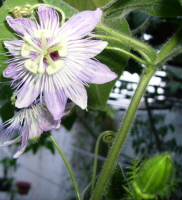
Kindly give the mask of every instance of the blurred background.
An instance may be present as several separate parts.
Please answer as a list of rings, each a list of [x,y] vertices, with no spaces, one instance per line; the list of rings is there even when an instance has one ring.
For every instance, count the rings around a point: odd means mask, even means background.
[[[146,92],[142,100],[130,133],[118,161],[125,170],[126,165],[130,165],[133,158],[149,157],[161,152],[168,152],[172,153],[176,166],[176,174],[179,179],[177,183],[175,194],[171,195],[170,199],[182,199],[182,185],[181,181],[182,165],[182,125],[181,121],[182,103],[182,60],[180,55],[161,67],[161,70],[157,72],[150,82]],[[95,143],[99,135],[106,130],[117,131],[123,117],[137,86],[141,72],[144,66],[131,59],[129,59],[124,71],[112,90],[107,105],[107,111],[98,111],[89,109],[85,111],[75,107],[69,115],[63,118],[61,128],[52,132],[72,167],[81,192],[90,182],[92,175]],[[66,168],[63,162],[46,133],[43,133],[38,142],[29,144],[24,154],[20,156],[17,160],[11,158],[16,151],[19,144],[0,148],[0,200],[74,200],[75,196],[70,178]],[[157,50],[169,39],[182,22],[182,18],[164,18],[154,17],[139,11],[134,11],[126,16],[127,21],[131,30],[131,35],[146,42],[151,45]],[[10,100],[12,93],[9,82],[3,82],[0,86],[0,105],[1,123],[9,119],[14,115],[15,109]],[[74,0],[64,0],[80,10],[95,9],[94,1],[86,1],[76,4]],[[99,163],[98,172],[100,171],[102,164],[106,157],[108,148],[110,144],[102,141],[99,148]],[[27,194],[20,194],[18,188],[18,185],[25,184],[24,189],[27,188]],[[6,188],[1,182],[5,181]],[[115,55],[111,53],[113,59]]]

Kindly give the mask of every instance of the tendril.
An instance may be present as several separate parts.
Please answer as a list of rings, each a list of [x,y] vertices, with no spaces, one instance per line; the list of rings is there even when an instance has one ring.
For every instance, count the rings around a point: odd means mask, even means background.
[[[103,138],[103,141],[107,143],[111,143],[113,142],[115,137],[115,133],[112,131],[106,131],[102,133],[101,133],[97,140],[95,148],[95,152],[94,163],[93,175],[92,182],[92,193],[93,191],[95,186],[96,178],[97,168],[98,152],[101,138],[102,140]]]
[[[107,143],[109,143],[113,142],[113,141],[115,137],[115,133],[112,131],[107,131],[103,132],[103,136],[101,133],[103,141]]]

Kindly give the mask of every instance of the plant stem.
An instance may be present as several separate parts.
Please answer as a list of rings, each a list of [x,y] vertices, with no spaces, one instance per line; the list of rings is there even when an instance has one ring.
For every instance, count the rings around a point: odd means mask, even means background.
[[[167,55],[164,55],[166,56],[160,59],[162,60],[157,60],[157,62],[155,64],[156,67],[160,67],[161,66],[167,61],[170,59],[171,59],[176,56],[180,54],[181,52],[182,54],[182,47],[180,46],[178,47],[173,50]]]
[[[127,111],[121,127],[111,148],[108,156],[103,167],[103,169],[101,173],[98,181],[92,196],[90,200],[98,200],[100,199],[105,186],[110,175],[114,165],[118,157],[122,147],[128,134],[131,127],[131,125],[133,121],[141,99],[151,78],[155,72],[155,69],[151,68],[149,69],[145,69],[137,88],[134,95],[133,96],[131,102]]]
[[[100,23],[96,26],[99,28],[100,28],[111,35],[112,35],[118,39],[124,44],[127,46],[131,47],[137,51],[145,58],[148,63],[153,63],[156,58],[156,54],[154,50],[151,47],[144,43],[136,39],[129,36],[113,30],[113,29],[110,28],[101,23]]]
[[[66,158],[64,154],[60,148],[58,144],[52,135],[49,133],[49,136],[51,140],[57,149],[63,160],[67,168],[71,178],[75,191],[76,195],[78,200],[81,200],[77,184],[72,170],[69,164],[69,163]]]
[[[182,25],[177,32],[171,37],[161,50],[158,54],[158,59],[156,60],[162,60],[169,54],[170,54],[171,51],[174,50],[174,49],[179,43],[182,39],[181,34],[182,36]]]
[[[131,57],[136,60],[140,63],[147,65],[147,63],[143,60],[133,54],[129,52],[124,50],[125,49],[122,49],[115,47],[108,46],[104,49],[107,49],[119,51]]]

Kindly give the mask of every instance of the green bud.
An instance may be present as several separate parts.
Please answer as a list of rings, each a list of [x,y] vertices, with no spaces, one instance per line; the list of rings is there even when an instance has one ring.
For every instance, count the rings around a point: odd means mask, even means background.
[[[165,190],[168,186],[171,180],[173,169],[173,164],[172,160],[171,155],[167,154],[162,154],[164,155],[159,155],[149,159],[144,162],[140,168],[139,171],[134,178],[132,182],[132,185],[138,197],[140,197],[144,199],[153,199],[157,196],[156,195],[161,193],[165,191]]]

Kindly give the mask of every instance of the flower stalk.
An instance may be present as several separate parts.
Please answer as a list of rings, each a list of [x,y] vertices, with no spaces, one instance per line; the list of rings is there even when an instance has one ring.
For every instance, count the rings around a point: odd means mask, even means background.
[[[74,188],[77,198],[77,200],[81,200],[81,199],[78,188],[73,172],[70,165],[69,164],[69,163],[66,158],[64,154],[56,141],[53,136],[49,133],[49,136],[51,140],[61,156],[67,168],[71,178]]]

